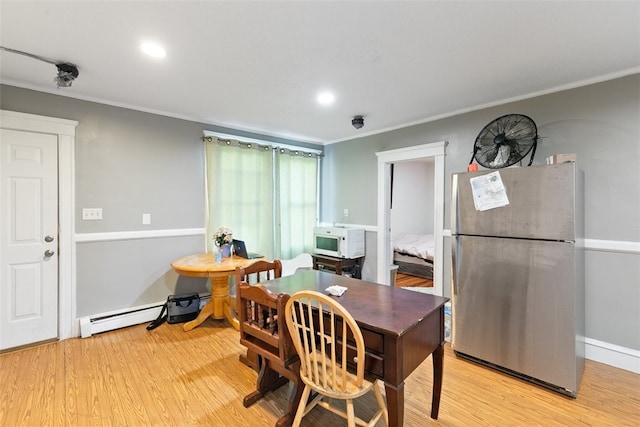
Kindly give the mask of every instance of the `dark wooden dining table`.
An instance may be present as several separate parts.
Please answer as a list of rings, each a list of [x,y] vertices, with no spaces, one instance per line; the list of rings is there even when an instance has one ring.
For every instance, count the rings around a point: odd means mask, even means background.
[[[411,291],[315,270],[312,270],[262,283],[274,294],[284,293],[292,295],[301,290],[315,290],[327,294],[326,289],[333,285],[343,286],[349,289],[341,296],[334,298],[351,313],[357,322],[363,334],[366,349],[365,370],[367,374],[381,379],[384,383],[389,415],[389,426],[403,426],[404,414],[404,380],[431,354],[433,358],[433,374],[431,418],[437,419],[438,414],[443,375],[444,341],[444,306],[448,298]],[[297,401],[289,407],[297,408]],[[297,394],[293,390],[291,396]]]

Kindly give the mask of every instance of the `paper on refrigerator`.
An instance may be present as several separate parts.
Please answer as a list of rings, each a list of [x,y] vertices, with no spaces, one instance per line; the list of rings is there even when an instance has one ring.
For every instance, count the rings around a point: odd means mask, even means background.
[[[473,195],[474,207],[479,211],[485,211],[491,209],[505,206],[509,204],[509,202],[503,182],[499,170],[485,175],[470,178],[470,182]]]

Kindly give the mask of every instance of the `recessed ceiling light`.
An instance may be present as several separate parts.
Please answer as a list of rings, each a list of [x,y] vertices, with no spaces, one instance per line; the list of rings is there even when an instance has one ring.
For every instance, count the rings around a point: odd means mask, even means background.
[[[335,99],[335,97],[333,93],[329,92],[323,92],[317,95],[317,102],[323,105],[329,105],[333,103]]]
[[[162,58],[166,56],[166,52],[163,47],[155,43],[147,42],[143,42],[140,47],[143,52],[148,55],[157,58]]]

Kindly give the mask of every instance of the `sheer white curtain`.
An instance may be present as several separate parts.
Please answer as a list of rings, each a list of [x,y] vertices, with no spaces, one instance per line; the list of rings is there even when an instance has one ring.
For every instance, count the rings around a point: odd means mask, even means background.
[[[269,259],[289,259],[301,253],[312,251],[313,228],[317,223],[317,189],[318,155],[283,149],[274,150],[271,146],[205,137],[207,170],[208,244],[210,250],[213,245],[211,236],[219,226],[228,226],[233,232],[234,238],[244,240],[249,251],[261,253]]]
[[[232,230],[234,238],[245,241],[249,252],[259,252],[269,258],[273,257],[273,194],[274,180],[273,155],[271,147],[260,147],[255,144],[243,144],[236,141],[221,141],[215,138],[210,142],[206,139],[206,146],[208,209],[208,248],[212,249],[213,243],[211,237],[218,227],[227,226]]]
[[[317,180],[318,160],[316,156],[297,154],[288,150],[278,150],[276,161],[278,176],[277,206],[279,207],[279,233],[275,233],[279,240],[280,251],[279,258],[290,259],[304,252],[311,253],[313,248],[313,228],[317,223]]]

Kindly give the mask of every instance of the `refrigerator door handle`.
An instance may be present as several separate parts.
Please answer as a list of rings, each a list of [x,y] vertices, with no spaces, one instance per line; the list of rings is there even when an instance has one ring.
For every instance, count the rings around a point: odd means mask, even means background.
[[[457,224],[458,220],[458,175],[453,173],[452,178],[452,184],[451,182],[452,194],[450,203],[451,217],[451,234],[458,234],[458,228]]]
[[[458,290],[458,279],[457,281],[459,265],[461,265],[462,257],[459,246],[459,240],[457,236],[453,235],[452,237],[451,246],[452,255],[451,260],[451,264],[452,268],[451,272],[452,286],[452,294],[457,296]]]

